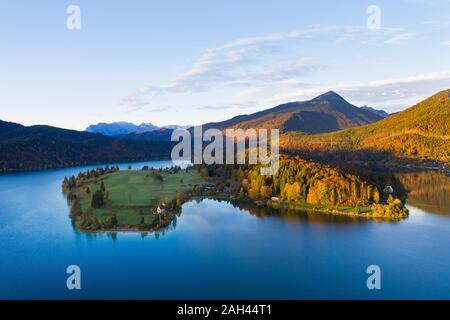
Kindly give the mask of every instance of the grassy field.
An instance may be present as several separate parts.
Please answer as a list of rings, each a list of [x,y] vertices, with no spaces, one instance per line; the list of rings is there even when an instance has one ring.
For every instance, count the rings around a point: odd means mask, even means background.
[[[163,201],[167,197],[173,199],[177,191],[181,194],[193,189],[194,185],[198,184],[200,185],[206,182],[194,169],[187,172],[183,170],[173,174],[162,172],[160,173],[163,178],[162,182],[156,178],[158,172],[146,171],[126,170],[128,171],[120,171],[104,175],[97,179],[90,179],[75,191],[79,199],[82,212],[89,213],[95,215],[98,219],[102,220],[114,213],[117,217],[119,225],[138,225],[143,216],[146,222],[150,222],[156,217],[153,213],[154,206],[159,200]],[[99,189],[102,181],[105,183],[108,198],[104,207],[99,209],[95,209],[91,208],[91,202],[93,193]],[[91,193],[87,195],[86,191],[87,187],[90,189]]]

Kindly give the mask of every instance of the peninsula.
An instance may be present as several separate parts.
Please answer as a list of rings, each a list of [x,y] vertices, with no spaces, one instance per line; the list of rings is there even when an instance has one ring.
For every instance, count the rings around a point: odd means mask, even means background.
[[[146,166],[138,170],[121,170],[117,167],[106,167],[79,173],[78,176],[66,177],[61,185],[71,207],[70,216],[78,229],[85,231],[156,231],[169,226],[181,211],[182,203],[195,198],[214,198],[277,208],[281,207],[326,213],[399,220],[408,216],[408,210],[404,207],[405,193],[399,181],[385,173],[378,175],[372,172],[359,172],[358,174],[295,157],[283,156],[280,160],[280,170],[273,176],[260,176],[259,166],[202,165],[190,166],[184,169],[176,166],[163,169],[150,168]]]

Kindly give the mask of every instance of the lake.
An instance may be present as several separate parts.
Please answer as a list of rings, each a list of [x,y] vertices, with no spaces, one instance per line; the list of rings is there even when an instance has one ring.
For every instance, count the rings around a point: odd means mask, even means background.
[[[192,201],[183,205],[182,214],[170,228],[158,234],[120,233],[85,234],[77,231],[72,225],[66,200],[61,191],[62,178],[93,167],[0,175],[0,299],[7,299],[92,299],[347,299],[417,299],[450,298],[450,178],[437,172],[399,174],[399,178],[411,191],[408,203],[410,214],[408,219],[397,222],[388,222],[287,210],[277,211],[254,207],[240,208],[230,203],[212,200]],[[82,273],[82,290],[69,291],[66,287],[66,268],[70,265],[79,265]],[[378,265],[381,269],[381,290],[368,291],[366,270],[369,265]],[[160,168],[171,164],[167,161],[154,161],[131,165],[137,168],[146,165]]]

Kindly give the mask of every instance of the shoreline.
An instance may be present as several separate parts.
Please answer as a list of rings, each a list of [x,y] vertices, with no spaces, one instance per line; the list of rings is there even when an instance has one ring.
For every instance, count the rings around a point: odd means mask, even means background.
[[[341,216],[353,217],[369,219],[392,221],[401,221],[407,218],[408,217],[402,218],[387,217],[379,216],[381,217],[376,217],[372,215],[363,213],[353,213],[342,211],[324,209],[310,208],[298,206],[291,207],[284,205],[282,205],[278,208],[282,209],[302,211],[306,211],[306,212],[310,211],[316,213],[324,214],[328,215]],[[270,208],[276,209],[276,207],[270,207],[269,205],[269,209]]]
[[[400,221],[405,219],[408,217],[400,218],[384,216],[374,216],[369,213],[357,213],[342,211],[331,209],[312,208],[305,204],[301,204],[297,203],[292,205],[288,205],[282,202],[278,202],[279,205],[268,205],[267,203],[260,205],[258,205],[253,202],[246,200],[228,198],[225,196],[195,196],[186,202],[198,199],[203,199],[222,200],[239,203],[249,204],[256,207],[261,207],[269,209],[281,209],[311,212],[339,216],[358,217],[362,218],[373,219],[380,219],[388,221]]]
[[[316,213],[317,214],[349,217],[369,219],[388,222],[398,222],[406,219],[409,217],[399,218],[382,216],[378,217],[364,213],[354,213],[329,209],[311,208],[298,204],[291,206],[282,203],[278,206],[273,206],[265,204],[263,205],[258,205],[249,201],[237,199],[231,199],[230,197],[205,195],[206,196],[194,196],[183,202],[183,204],[197,200],[221,200],[225,201],[251,205],[257,207],[262,207],[268,209],[282,209]],[[75,226],[79,231],[91,234],[96,233],[155,233],[168,227],[173,220],[168,225],[155,229],[140,229],[139,226],[131,225],[129,227],[125,226],[121,226],[115,229],[89,230],[84,230]]]
[[[98,166],[103,167],[107,165],[122,165],[145,162],[152,161],[171,161],[170,155],[166,157],[158,157],[150,159],[137,160],[133,160],[127,161],[127,160],[112,162],[91,162],[82,164],[66,165],[43,168],[15,169],[4,169],[0,170],[0,175],[4,175],[22,173],[35,173],[48,171],[61,170],[75,168],[89,167],[94,166]],[[421,170],[440,171],[447,172],[445,173],[450,174],[450,164],[446,163],[441,164],[441,166],[418,165],[414,164],[389,164],[374,162],[368,162],[365,166],[376,165],[382,168],[392,169],[390,168],[405,170],[417,171]],[[431,161],[437,161],[435,160],[428,160]]]
[[[168,157],[158,157],[150,159],[138,160],[123,161],[109,162],[95,162],[83,164],[77,164],[65,166],[57,166],[46,168],[20,169],[0,170],[0,176],[2,175],[17,174],[36,173],[52,171],[58,171],[68,169],[72,169],[88,167],[100,167],[120,165],[132,165],[138,163],[142,163],[152,161],[172,161],[170,156]]]

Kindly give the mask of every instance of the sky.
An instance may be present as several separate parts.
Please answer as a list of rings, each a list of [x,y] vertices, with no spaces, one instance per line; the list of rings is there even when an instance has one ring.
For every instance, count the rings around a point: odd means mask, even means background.
[[[236,115],[253,113],[286,102],[307,100],[330,90],[337,92],[354,105],[366,105],[392,112],[400,111],[441,90],[450,88],[450,0],[387,0],[306,1],[300,0],[170,0],[124,1],[84,0],[58,1],[0,0],[0,119],[29,125],[42,124],[81,130],[93,123],[123,121],[141,123],[191,125],[224,120]],[[71,4],[80,8],[80,29],[68,29],[67,20],[75,17],[66,10]]]

